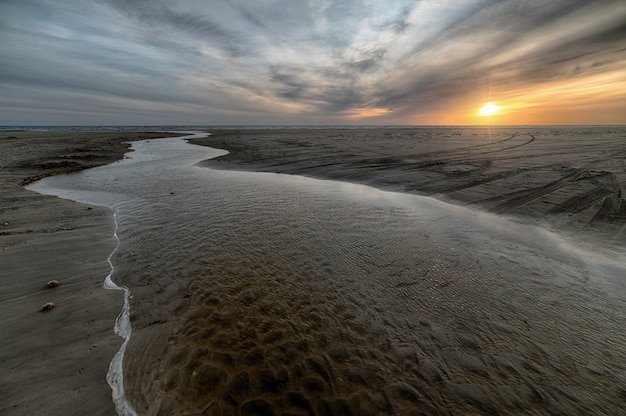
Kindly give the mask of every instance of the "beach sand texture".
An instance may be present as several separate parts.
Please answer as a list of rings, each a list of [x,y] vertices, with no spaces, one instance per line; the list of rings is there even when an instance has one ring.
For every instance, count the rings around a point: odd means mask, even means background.
[[[112,328],[123,302],[121,292],[103,290],[102,284],[110,269],[107,258],[115,246],[113,212],[106,208],[81,204],[25,190],[21,185],[46,176],[70,172],[113,162],[122,158],[129,146],[123,142],[147,138],[163,137],[165,133],[23,132],[1,132],[0,137],[0,283],[0,327],[2,343],[0,350],[0,413],[4,415],[51,414],[62,415],[110,415],[115,413],[110,389],[105,380],[108,365],[121,343],[121,339],[113,334]],[[44,313],[39,310],[47,302],[55,302],[55,308]],[[59,287],[48,288],[47,283],[53,279],[59,280]]]
[[[564,270],[542,270],[543,252],[533,252],[532,257],[516,256],[516,247],[474,253],[472,238],[461,245],[453,237],[438,236],[438,223],[414,224],[421,216],[390,208],[370,208],[303,191],[295,211],[290,197],[296,190],[289,184],[263,187],[280,179],[258,179],[257,193],[245,195],[277,202],[271,216],[253,217],[245,209],[245,199],[211,212],[203,207],[189,207],[189,215],[212,231],[211,238],[189,232],[176,246],[147,245],[146,247],[123,245],[115,260],[117,277],[131,287],[133,335],[124,360],[126,391],[139,415],[219,415],[219,414],[619,414],[626,404],[625,298],[622,285],[614,293],[576,273],[586,268],[574,254],[556,264]],[[227,149],[233,153],[202,164],[229,169],[265,170],[369,184],[388,190],[432,194],[566,232],[592,243],[599,232],[608,250],[623,246],[624,129],[607,129],[601,133],[579,129],[493,129],[488,135],[452,129],[218,131],[196,143]],[[69,414],[111,414],[110,393],[103,378],[109,362],[121,342],[110,330],[121,306],[121,294],[99,289],[108,268],[106,258],[113,246],[111,212],[14,189],[17,177],[35,175],[42,167],[23,175],[14,162],[10,179],[13,202],[5,202],[16,229],[6,228],[2,235],[4,260],[10,258],[13,277],[2,294],[3,331],[14,340],[3,352],[2,386],[10,392],[0,407],[7,414],[23,414],[24,409],[41,409],[51,393],[68,399],[57,404]],[[65,289],[63,277],[40,273],[52,269],[57,256],[29,262],[34,257],[29,245],[41,237],[41,249],[53,244],[60,255],[94,271],[88,284],[77,272],[76,293],[71,299],[60,299],[50,314],[37,311],[55,291]],[[164,260],[164,268],[133,261],[151,255]],[[226,193],[237,195],[239,179],[225,176]],[[53,344],[54,334],[61,329],[71,338],[66,345]],[[163,235],[176,235],[177,222],[150,225],[164,228]],[[53,227],[72,209],[71,226]],[[43,287],[50,278],[59,278],[62,284],[53,290]],[[80,312],[49,322],[69,307]],[[39,225],[17,225],[30,220],[36,212]],[[164,191],[159,202],[178,197]],[[45,341],[38,339],[41,331],[49,331]],[[33,373],[45,361],[45,371]],[[323,191],[326,185],[309,185]],[[102,319],[88,317],[101,312]]]

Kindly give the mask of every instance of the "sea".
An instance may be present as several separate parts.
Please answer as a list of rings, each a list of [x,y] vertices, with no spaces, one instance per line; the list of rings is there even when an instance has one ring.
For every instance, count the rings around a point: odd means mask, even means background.
[[[270,130],[279,129],[283,130],[288,129],[298,130],[305,129],[345,129],[349,130],[356,129],[393,129],[402,128],[406,129],[425,128],[431,128],[432,126],[389,125],[388,126],[376,125],[161,125],[163,126],[155,125],[34,125],[30,126],[16,125],[0,125],[0,131],[8,132],[13,131],[83,131],[106,132],[157,132],[162,131],[166,132],[177,131],[204,131],[227,130],[237,129],[238,130]],[[434,126],[439,128],[455,128],[455,126]],[[482,125],[477,128],[484,128]]]
[[[431,414],[619,414],[626,406],[626,253],[583,243],[553,231],[429,197],[390,192],[362,185],[283,174],[219,170],[198,166],[199,162],[225,154],[223,150],[188,144],[185,139],[207,135],[184,126],[96,127],[92,130],[186,131],[190,136],[133,142],[132,151],[116,163],[72,174],[51,177],[27,186],[32,191],[114,209],[118,246],[111,256],[112,275],[102,277],[105,287],[120,289],[127,303],[115,330],[127,340],[112,363],[108,377],[119,414],[192,414],[219,410],[224,414],[279,414],[283,412],[321,414],[410,414],[415,410]]]

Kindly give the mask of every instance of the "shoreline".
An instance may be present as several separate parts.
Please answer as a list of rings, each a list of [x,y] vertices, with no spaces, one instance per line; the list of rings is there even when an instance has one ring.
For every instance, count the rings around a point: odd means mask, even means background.
[[[114,255],[121,245],[117,234],[118,224],[115,212],[113,216],[115,225],[114,237],[116,241],[116,246],[107,259],[107,262],[110,266],[110,272],[105,279],[103,283],[103,287],[108,290],[123,291],[123,306],[115,321],[113,329],[114,334],[123,339],[122,344],[110,363],[106,376],[106,380],[112,391],[112,397],[116,410],[119,415],[132,416],[136,414],[131,404],[127,401],[124,387],[123,366],[123,362],[126,348],[130,340],[132,333],[132,326],[130,322],[130,291],[128,287],[118,285],[112,280],[115,270],[112,260]]]
[[[0,182],[3,194],[0,238],[3,288],[0,293],[0,313],[3,317],[2,337],[5,341],[0,356],[3,369],[0,381],[3,397],[0,403],[0,412],[7,415],[36,414],[45,408],[50,414],[77,414],[110,415],[116,413],[110,390],[105,379],[109,364],[122,341],[113,331],[113,324],[121,309],[121,295],[103,288],[104,277],[111,271],[106,259],[115,247],[113,211],[105,207],[91,206],[25,190],[20,183],[112,163],[123,158],[129,147],[127,142],[178,135],[165,133],[114,132],[40,132],[5,132],[0,139],[2,167]],[[55,302],[55,309],[39,312],[45,302]],[[46,288],[47,282],[53,279],[61,281],[58,287]]]

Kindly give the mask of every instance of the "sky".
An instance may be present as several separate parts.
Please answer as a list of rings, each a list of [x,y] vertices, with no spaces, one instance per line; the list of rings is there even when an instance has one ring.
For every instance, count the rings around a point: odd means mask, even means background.
[[[626,0],[615,0],[243,0],[0,0],[0,125],[371,125],[626,124]]]

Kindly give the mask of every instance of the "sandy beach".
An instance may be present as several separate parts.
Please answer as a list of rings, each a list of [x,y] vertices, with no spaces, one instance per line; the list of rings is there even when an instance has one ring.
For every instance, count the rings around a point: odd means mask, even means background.
[[[165,136],[165,133],[95,132],[0,132],[1,190],[0,209],[0,282],[0,306],[2,346],[0,350],[0,412],[4,415],[48,414],[61,415],[110,415],[115,413],[110,389],[105,380],[108,365],[121,343],[121,339],[113,334],[112,328],[123,301],[121,292],[103,290],[102,284],[110,269],[107,258],[115,246],[113,212],[107,208],[85,205],[25,190],[22,185],[35,179],[111,163],[122,158],[129,146],[124,142]],[[55,308],[44,313],[39,310],[46,302],[54,302]],[[61,283],[57,288],[47,288],[47,282],[54,279]]]
[[[129,400],[140,415],[404,414],[610,414],[624,408],[626,391],[623,321],[624,292],[611,298],[603,287],[585,280],[564,259],[561,270],[543,270],[541,250],[529,258],[516,258],[514,245],[496,257],[488,249],[469,259],[473,238],[457,249],[453,239],[437,235],[438,223],[417,224],[421,217],[401,210],[362,206],[354,200],[338,203],[333,196],[324,196],[325,184],[310,185],[321,193],[298,193],[297,185],[266,186],[279,179],[246,177],[253,184],[240,189],[242,180],[226,176],[211,187],[190,170],[181,175],[191,189],[234,198],[207,208],[207,201],[184,195],[165,181],[154,201],[147,202],[155,219],[144,224],[121,224],[125,231],[147,235],[145,244],[124,244],[115,259],[117,277],[130,287],[133,333],[123,365]],[[229,150],[230,154],[201,164],[222,170],[265,171],[360,183],[388,190],[427,195],[513,218],[520,224],[536,224],[593,242],[601,235],[607,247],[623,247],[625,219],[622,191],[626,178],[624,129],[608,129],[593,143],[587,130],[509,129],[475,130],[475,136],[452,129],[404,129],[214,130],[209,138],[192,140],[196,144]],[[115,410],[103,375],[122,341],[111,331],[122,302],[122,294],[100,288],[110,268],[106,260],[114,246],[112,211],[24,191],[23,179],[120,160],[126,148],[124,141],[160,137],[164,134],[102,133],[7,133],[2,141],[2,228],[0,235],[3,290],[0,299],[3,339],[11,340],[2,349],[0,414],[35,414],[44,407],[52,414],[113,414]],[[237,192],[243,189],[244,197],[266,201],[270,215],[255,218]],[[49,300],[57,305],[49,312],[38,311]],[[51,278],[62,282],[52,290],[45,286]],[[160,244],[172,235],[180,238],[172,245]]]

